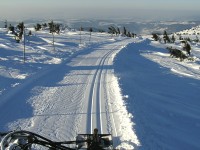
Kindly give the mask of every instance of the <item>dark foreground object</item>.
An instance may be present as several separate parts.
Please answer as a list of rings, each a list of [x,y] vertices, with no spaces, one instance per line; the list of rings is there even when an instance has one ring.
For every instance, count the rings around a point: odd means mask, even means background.
[[[113,143],[111,134],[98,134],[100,141],[101,142],[97,142],[93,140],[93,134],[78,134],[75,141],[70,141],[56,142],[48,139],[35,133],[27,131],[21,131],[13,131],[5,133],[0,133],[0,142],[1,140],[0,146],[0,150],[30,150],[33,148],[39,147],[43,148],[45,147],[50,150],[80,150],[84,149],[93,150],[112,150],[113,148]]]

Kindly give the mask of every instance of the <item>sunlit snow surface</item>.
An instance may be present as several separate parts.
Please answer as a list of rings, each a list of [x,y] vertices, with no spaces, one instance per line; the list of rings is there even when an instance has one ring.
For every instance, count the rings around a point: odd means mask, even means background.
[[[105,33],[93,33],[90,41],[90,32],[82,32],[80,37],[80,31],[62,31],[60,35],[55,35],[55,50],[52,44],[52,35],[47,31],[42,31],[36,32],[31,28],[33,35],[26,38],[25,62],[24,64],[23,45],[23,41],[20,43],[16,43],[13,37],[4,29],[0,29],[0,131],[13,130],[27,130],[35,132],[55,141],[59,141],[74,140],[78,133],[91,133],[94,127],[98,127],[101,133],[110,133],[113,135],[114,147],[120,149],[135,149],[144,150],[151,149],[155,150],[200,149],[199,138],[200,140],[200,98],[199,94],[200,88],[200,65],[199,61],[200,55],[200,47],[198,43],[192,45],[192,56],[195,61],[190,61],[186,60],[181,62],[175,58],[171,58],[166,47],[172,46],[182,48],[179,43],[166,45],[162,43],[156,42],[151,40],[150,36],[132,39],[119,36],[112,36]]]
[[[1,53],[0,62],[0,93],[1,97],[0,104],[0,127],[1,131],[12,130],[29,130],[44,136],[52,140],[57,141],[75,140],[77,133],[91,133],[96,126],[101,133],[109,133],[113,135],[114,147],[122,149],[135,149],[140,144],[134,131],[133,127],[134,123],[131,121],[132,115],[127,111],[125,103],[121,94],[117,79],[114,75],[113,62],[114,57],[120,50],[133,41],[132,39],[121,37],[114,37],[105,33],[93,33],[90,41],[90,32],[83,32],[80,38],[80,31],[62,31],[60,35],[55,34],[55,43],[53,48],[52,35],[47,31],[42,31],[36,32],[31,28],[33,36],[26,36],[25,59],[24,58],[24,42],[16,43],[12,35],[8,34],[5,29],[1,29],[0,40],[1,43],[0,48]]]

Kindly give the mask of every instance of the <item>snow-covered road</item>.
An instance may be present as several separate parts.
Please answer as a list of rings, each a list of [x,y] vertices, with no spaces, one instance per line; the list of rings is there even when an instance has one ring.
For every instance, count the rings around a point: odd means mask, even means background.
[[[112,39],[102,43],[98,43],[88,47],[84,50],[75,55],[68,60],[60,64],[52,65],[52,68],[47,70],[28,79],[25,83],[18,87],[7,97],[3,97],[5,102],[9,102],[9,105],[4,104],[4,109],[0,110],[1,125],[8,124],[9,129],[25,129],[42,135],[55,141],[74,140],[78,133],[92,133],[94,128],[98,128],[100,133],[109,133],[113,135],[114,146],[122,147],[133,148],[133,144],[123,143],[123,141],[119,138],[124,135],[130,134],[126,140],[130,140],[138,142],[136,136],[132,131],[132,124],[127,125],[130,121],[127,112],[123,108],[122,96],[121,96],[116,77],[114,77],[113,64],[113,59],[116,54],[129,43],[133,41],[132,39],[123,39]],[[126,122],[126,126],[125,125],[121,122]],[[124,120],[128,118],[128,122]]]

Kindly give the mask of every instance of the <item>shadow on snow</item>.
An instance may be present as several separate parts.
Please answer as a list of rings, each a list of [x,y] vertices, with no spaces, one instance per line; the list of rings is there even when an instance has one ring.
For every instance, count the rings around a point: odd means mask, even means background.
[[[200,81],[192,78],[182,77],[172,74],[170,70],[162,67],[158,64],[147,59],[140,55],[140,50],[150,50],[163,51],[163,49],[152,47],[149,40],[145,40],[140,43],[131,44],[125,49],[119,53],[115,60],[114,66],[115,72],[120,78],[119,82],[122,89],[122,95],[129,95],[128,99],[126,103],[128,111],[134,115],[132,121],[136,124],[134,127],[137,136],[142,145],[139,150],[151,149],[155,150],[166,149],[164,150],[191,149],[195,150],[200,149],[200,147],[198,140],[200,139],[200,122],[199,124],[200,116],[200,102],[199,97],[200,85]]]

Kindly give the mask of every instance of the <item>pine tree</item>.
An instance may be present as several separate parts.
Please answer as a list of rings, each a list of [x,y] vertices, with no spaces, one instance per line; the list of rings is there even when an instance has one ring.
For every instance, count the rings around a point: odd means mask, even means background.
[[[37,23],[35,27],[34,25],[35,30],[38,31],[42,28],[41,24]]]
[[[117,31],[115,28],[115,27],[112,26],[108,28],[108,33],[113,34],[111,35],[116,34],[116,36],[118,32]]]
[[[98,32],[102,33],[105,32],[103,29],[99,29]]]
[[[157,34],[153,33],[152,35],[153,37],[152,38],[156,41],[160,40],[159,39],[159,36]]]
[[[48,24],[50,32],[51,33],[55,32],[55,26],[53,21],[52,21],[49,23]]]
[[[59,33],[60,31],[59,27],[61,26],[59,26],[55,24],[54,24],[53,20],[49,23],[48,24],[50,32],[51,34],[52,32],[52,41],[54,52],[55,50],[55,43],[54,45],[55,41],[55,35],[54,37],[55,32]]]
[[[89,29],[89,32],[93,32],[93,30],[91,26]]]
[[[183,48],[185,51],[186,49],[187,54],[190,55],[191,53],[191,47],[189,43],[187,41],[185,45]]]
[[[7,24],[7,20],[5,20],[5,26],[3,27],[7,28],[8,27]]]
[[[28,36],[31,36],[32,34],[31,29],[28,33]]]
[[[58,35],[60,32],[60,26],[62,25],[58,24],[55,24],[55,31]]]
[[[124,26],[123,34],[126,36],[127,35],[127,31],[125,27]]]
[[[14,28],[15,30],[14,25],[13,27],[10,23],[9,30],[10,32],[11,30],[13,35],[15,33]]]
[[[168,36],[166,31],[164,31],[163,35],[163,39],[166,45],[166,42],[170,43],[170,39],[169,36]]]
[[[44,22],[42,25],[43,28],[46,28],[47,26],[46,22],[45,24]]]
[[[131,32],[130,34],[129,30],[127,36],[130,37],[131,37]]]
[[[174,44],[175,41],[176,40],[174,35],[173,34],[171,39]]]
[[[133,33],[131,35],[132,39],[133,38],[137,35]]]
[[[21,22],[17,25],[17,27],[22,33],[24,29],[24,24],[25,23]]]
[[[91,36],[93,31],[92,26],[90,29],[89,27],[90,37],[89,41],[91,41]]]
[[[117,33],[120,34],[121,34],[120,30],[117,26]]]
[[[21,41],[22,37],[24,30],[24,23],[22,22],[18,24],[17,27],[20,31],[18,36]]]

